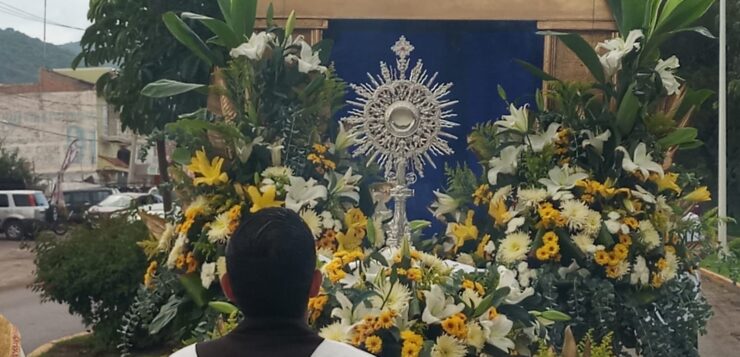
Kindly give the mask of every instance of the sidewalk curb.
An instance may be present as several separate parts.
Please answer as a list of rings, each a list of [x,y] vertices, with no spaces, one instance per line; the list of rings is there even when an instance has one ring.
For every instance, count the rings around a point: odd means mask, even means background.
[[[740,283],[735,283],[730,279],[726,277],[705,268],[700,268],[701,276],[709,279],[720,284],[725,285],[732,287],[740,288]]]
[[[56,344],[73,339],[78,337],[85,336],[90,334],[90,332],[85,331],[79,333],[67,336],[48,342],[41,346],[37,348],[26,356],[29,357],[38,357],[52,349]]]

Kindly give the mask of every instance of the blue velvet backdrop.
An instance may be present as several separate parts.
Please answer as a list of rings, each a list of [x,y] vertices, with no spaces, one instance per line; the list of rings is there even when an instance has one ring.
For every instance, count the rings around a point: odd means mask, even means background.
[[[439,72],[438,81],[455,83],[449,97],[460,101],[453,109],[459,115],[454,120],[461,125],[451,131],[459,139],[451,143],[455,152],[453,156],[436,159],[437,169],[428,166],[423,177],[413,187],[417,193],[409,204],[409,218],[433,220],[428,208],[434,198],[432,191],[444,187],[444,163],[466,162],[479,173],[479,167],[474,156],[466,150],[466,137],[474,124],[498,118],[507,112],[506,104],[497,95],[497,85],[501,84],[506,90],[510,100],[515,99],[518,103],[531,102],[535,91],[541,85],[539,81],[515,63],[513,59],[521,59],[541,67],[543,56],[543,38],[535,34],[537,25],[533,22],[467,21],[404,21],[332,20],[324,36],[335,41],[332,57],[339,76],[349,83],[363,83],[367,81],[366,73],[379,74],[379,60],[395,65],[394,56],[390,48],[402,34],[416,47],[411,56],[412,65],[421,57],[428,72]],[[435,223],[435,232],[442,228]],[[350,93],[349,97],[354,98],[354,93]]]

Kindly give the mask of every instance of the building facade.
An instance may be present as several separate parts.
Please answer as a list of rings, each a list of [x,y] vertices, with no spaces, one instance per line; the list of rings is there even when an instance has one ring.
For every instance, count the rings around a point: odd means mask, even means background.
[[[122,131],[118,115],[104,100],[96,95],[94,84],[100,76],[110,70],[106,68],[87,68],[78,70],[62,69],[41,69],[38,84],[0,85],[0,138],[6,148],[19,150],[20,155],[32,163],[35,172],[44,179],[53,181],[59,171],[69,146],[75,139],[78,153],[65,173],[65,182],[87,182],[110,186],[150,186],[156,183],[156,153],[151,153],[146,162],[136,161],[137,151],[144,142],[143,138],[138,138],[130,132]]]

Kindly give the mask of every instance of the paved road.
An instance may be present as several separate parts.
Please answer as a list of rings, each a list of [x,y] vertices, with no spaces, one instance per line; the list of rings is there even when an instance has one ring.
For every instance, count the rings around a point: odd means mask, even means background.
[[[740,351],[740,288],[723,285],[708,279],[702,279],[702,289],[706,297],[713,308],[714,315],[710,320],[707,327],[708,331],[708,335],[700,337],[699,343],[700,353],[702,357],[715,357],[738,356],[738,351]]]
[[[70,315],[65,305],[53,303],[41,303],[39,296],[26,287],[32,281],[33,263],[33,256],[30,251],[18,249],[18,242],[0,241],[0,284],[0,312],[17,326],[21,332],[23,348],[28,353],[49,341],[85,330],[79,317]]]

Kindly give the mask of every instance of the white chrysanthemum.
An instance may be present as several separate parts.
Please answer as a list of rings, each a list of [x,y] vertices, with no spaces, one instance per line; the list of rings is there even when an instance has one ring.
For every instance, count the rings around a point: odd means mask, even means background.
[[[572,237],[574,242],[583,253],[589,254],[593,254],[596,250],[596,246],[594,245],[594,241],[593,237],[587,234],[578,234]]]
[[[220,214],[210,223],[209,228],[207,235],[210,242],[215,243],[225,243],[229,237],[231,233],[231,220],[228,212],[224,212]]]
[[[166,264],[169,269],[173,269],[178,257],[183,253],[183,249],[188,240],[186,234],[180,234],[176,240],[169,254]]]
[[[435,272],[443,275],[448,273],[452,269],[447,265],[440,259],[437,256],[422,252],[418,252],[419,254],[419,259],[422,265],[429,268]]]
[[[216,277],[216,270],[217,266],[216,263],[204,263],[201,267],[201,273],[200,277],[203,288],[208,289]]]
[[[582,230],[583,233],[588,234],[592,236],[596,236],[599,232],[602,226],[602,218],[600,213],[589,209],[589,212],[585,220]]]
[[[436,342],[432,349],[431,356],[434,357],[464,357],[467,352],[465,347],[460,341],[453,337],[445,334],[443,334],[437,338]]]
[[[346,343],[350,342],[351,338],[350,331],[351,333],[352,326],[343,325],[339,322],[335,322],[322,328],[319,332],[319,336],[327,340],[335,341],[337,342]]]
[[[645,259],[641,256],[638,256],[634,265],[630,276],[630,283],[633,285],[647,285],[650,281],[650,272]]]
[[[660,235],[649,220],[643,220],[639,222],[640,236],[641,240],[646,246],[647,250],[651,250],[657,247],[660,243]]]
[[[666,252],[665,258],[666,264],[665,268],[659,273],[663,281],[668,281],[672,279],[676,276],[678,269],[678,261],[677,257],[674,253],[670,252]]]
[[[484,346],[486,341],[486,337],[482,327],[476,322],[471,322],[467,324],[467,339],[466,343],[471,346],[475,348],[479,352]]]
[[[571,229],[580,230],[584,228],[589,222],[589,215],[591,211],[583,202],[574,200],[567,200],[562,203],[561,215],[567,219],[568,225]]]
[[[519,204],[525,206],[530,207],[534,207],[538,204],[546,200],[548,196],[548,192],[544,189],[532,188],[530,189],[520,189],[518,192],[518,196]]]
[[[525,259],[530,247],[531,241],[527,233],[520,232],[516,232],[508,235],[503,239],[499,245],[498,258],[500,262],[507,264],[514,263]]]
[[[313,235],[315,239],[319,237],[322,231],[321,227],[322,223],[321,219],[316,212],[312,209],[306,209],[300,212],[300,216],[306,224]]]
[[[269,167],[262,172],[262,176],[265,178],[278,179],[282,179],[287,180],[289,177],[293,176],[293,172],[291,168],[283,166],[273,166]]]
[[[378,294],[370,298],[371,304],[376,308],[380,308],[382,305],[384,310],[392,310],[402,314],[408,309],[411,293],[406,285],[398,283],[391,285],[388,281],[375,289]],[[387,299],[384,301],[387,296]]]

